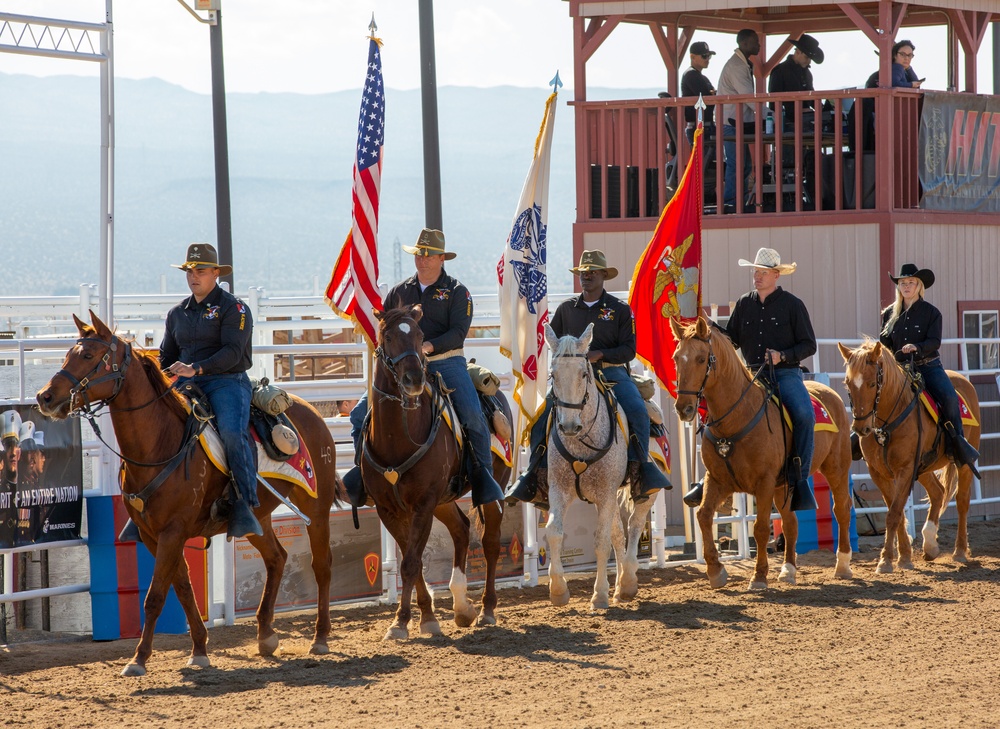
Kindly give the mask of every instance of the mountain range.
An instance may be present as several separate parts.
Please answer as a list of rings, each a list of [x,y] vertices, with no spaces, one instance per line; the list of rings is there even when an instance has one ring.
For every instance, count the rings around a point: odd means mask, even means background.
[[[227,118],[236,291],[259,285],[271,293],[311,293],[316,276],[324,288],[350,226],[352,172],[361,89],[324,95],[227,93]],[[0,250],[4,251],[5,295],[75,294],[80,284],[96,282],[100,247],[100,172],[99,87],[97,79],[73,76],[38,77],[0,73],[0,92],[6,109],[0,117],[0,156],[6,173],[0,177]],[[141,80],[118,79],[115,85],[115,289],[118,294],[161,291],[186,292],[183,278],[168,266],[181,261],[189,242],[216,240],[212,98],[152,78]],[[548,89],[443,87],[438,92],[444,230],[449,248],[460,254],[447,268],[477,293],[495,292],[495,267],[507,237],[542,118]],[[412,262],[395,254],[398,244],[411,245],[425,223],[420,90],[386,90],[386,138],[383,157],[379,241],[381,282],[390,283],[412,272]],[[551,291],[571,290],[571,226],[575,215],[574,152],[571,92],[562,92],[557,109],[549,193],[548,267]],[[649,98],[655,91],[591,90],[589,98]]]

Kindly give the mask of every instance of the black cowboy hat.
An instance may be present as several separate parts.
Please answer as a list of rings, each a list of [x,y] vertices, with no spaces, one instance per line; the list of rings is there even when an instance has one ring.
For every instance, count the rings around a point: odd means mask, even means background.
[[[933,272],[929,269],[918,269],[916,265],[912,263],[905,263],[900,268],[898,275],[894,276],[890,271],[888,274],[891,280],[896,283],[902,278],[918,278],[923,284],[925,289],[929,288],[934,284],[935,276]]]
[[[812,36],[804,33],[799,39],[790,41],[792,45],[818,64],[822,64],[825,58],[824,53],[820,47],[818,41]]]

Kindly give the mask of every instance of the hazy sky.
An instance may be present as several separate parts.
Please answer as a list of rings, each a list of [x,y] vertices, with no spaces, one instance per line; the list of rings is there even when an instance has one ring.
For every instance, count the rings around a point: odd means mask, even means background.
[[[287,92],[318,93],[359,88],[366,58],[366,31],[373,10],[384,42],[383,63],[386,86],[400,90],[419,87],[418,1],[412,0],[222,0],[226,87],[229,92]],[[544,86],[558,68],[568,90],[572,88],[572,23],[564,0],[434,0],[438,84],[488,87],[497,85]],[[210,93],[209,32],[175,0],[119,0],[114,5],[116,75],[125,78],[158,77],[198,92]],[[654,88],[665,86],[662,65],[648,30],[636,26],[617,29],[588,64],[589,86]],[[859,86],[878,65],[870,43],[859,33],[818,34],[826,55],[825,64],[813,68],[816,89]],[[0,0],[0,12],[97,22],[104,21],[105,0]],[[923,88],[945,89],[945,32],[940,29],[900,31],[917,45],[913,67],[928,79]],[[96,65],[77,61],[49,60],[0,53],[0,72],[39,74],[96,74]],[[735,44],[730,36],[696,33],[695,39],[707,40],[719,54],[707,73],[714,81]],[[990,33],[980,55],[980,92],[992,92]],[[779,39],[770,39],[772,51]]]

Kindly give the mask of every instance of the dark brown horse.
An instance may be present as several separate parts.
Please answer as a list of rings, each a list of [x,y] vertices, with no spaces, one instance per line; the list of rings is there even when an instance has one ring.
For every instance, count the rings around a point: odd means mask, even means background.
[[[890,350],[870,339],[854,350],[838,344],[846,365],[845,383],[850,393],[854,419],[853,428],[861,437],[861,448],[873,479],[880,490],[887,506],[885,541],[876,572],[891,573],[895,565],[902,569],[912,568],[912,548],[904,514],[904,509],[916,479],[925,487],[930,504],[922,531],[924,559],[932,560],[940,554],[940,547],[937,540],[939,521],[953,495],[956,499],[959,520],[953,559],[957,562],[966,562],[970,556],[967,533],[967,518],[971,498],[972,470],[967,467],[958,468],[945,449],[945,439],[924,407],[918,403],[909,378]],[[966,377],[949,370],[948,376],[978,422],[980,413],[976,390]],[[965,427],[966,438],[975,447],[979,446],[981,428],[976,425]],[[945,469],[945,485],[936,476],[936,469]]]
[[[672,320],[671,324],[677,343],[674,358],[676,364],[678,395],[675,408],[682,421],[694,420],[701,397],[707,405],[708,419],[702,441],[702,457],[706,470],[703,501],[696,514],[703,536],[707,573],[713,587],[723,587],[728,579],[711,534],[714,513],[734,491],[754,494],[758,511],[753,532],[757,547],[756,569],[749,588],[762,589],[767,587],[768,558],[766,549],[770,528],[770,507],[773,502],[781,515],[785,543],[784,562],[778,580],[795,585],[797,520],[787,497],[787,482],[777,483],[791,445],[791,432],[782,427],[779,409],[739,359],[733,345],[725,335],[713,331],[704,317],[684,328]],[[810,394],[821,402],[839,431],[820,430],[815,433],[815,447],[810,473],[821,471],[830,484],[839,531],[835,577],[851,578],[850,507],[849,472],[851,461],[848,420],[842,399],[830,387],[811,381],[805,384]]]
[[[166,462],[181,450],[187,414],[181,398],[161,372],[156,357],[119,338],[91,312],[92,326],[74,317],[80,337],[68,353],[61,369],[37,394],[38,407],[45,416],[60,419],[79,413],[83,403],[106,403],[126,466],[122,487],[124,494],[139,494],[164,468],[144,465]],[[193,449],[187,466],[177,467],[149,497],[141,514],[124,499],[130,515],[139,527],[143,542],[156,557],[152,580],[144,602],[145,621],[136,653],[121,675],[137,676],[146,674],[145,665],[152,652],[154,628],[172,584],[187,617],[193,643],[189,665],[208,666],[207,632],[197,608],[183,551],[186,540],[225,533],[226,523],[212,519],[212,504],[222,497],[229,478],[213,466],[200,446]],[[314,574],[318,585],[318,613],[311,653],[325,655],[330,631],[329,599],[332,559],[329,542],[329,512],[343,495],[335,467],[335,444],[319,412],[296,397],[287,412],[312,457],[318,493],[314,498],[286,481],[274,480],[270,483],[312,520],[308,529]],[[248,539],[261,554],[266,568],[266,585],[257,611],[259,654],[272,655],[278,647],[278,637],[272,627],[275,603],[287,555],[272,529],[270,513],[278,505],[278,498],[262,488],[257,516],[263,528],[263,536]]]
[[[481,534],[487,571],[479,618],[467,595],[466,561],[470,539],[470,520],[455,503],[456,496],[469,488],[456,480],[461,478],[461,454],[455,438],[446,423],[440,407],[440,399],[426,383],[422,333],[418,324],[423,310],[417,305],[376,314],[380,321],[372,396],[372,408],[361,465],[364,487],[376,504],[378,515],[403,552],[400,570],[403,585],[396,617],[384,638],[401,640],[409,637],[412,591],[416,587],[421,633],[441,634],[432,599],[422,575],[422,557],[435,517],[446,526],[454,542],[455,554],[449,587],[454,599],[454,622],[461,627],[495,624],[496,591],[495,578],[500,549],[501,506],[496,502],[481,506],[482,521],[477,513],[475,521]],[[494,456],[494,476],[502,486],[510,477],[510,468],[500,459]],[[451,428],[461,428],[452,414]]]

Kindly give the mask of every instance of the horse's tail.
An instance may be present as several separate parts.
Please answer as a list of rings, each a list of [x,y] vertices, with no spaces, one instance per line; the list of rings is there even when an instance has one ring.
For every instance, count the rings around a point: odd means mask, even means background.
[[[950,501],[956,496],[959,482],[959,468],[953,461],[949,461],[948,465],[944,469],[944,477],[943,482],[945,494],[938,517],[940,519],[948,507]]]
[[[346,490],[346,488],[338,472],[335,471],[334,476],[334,505],[339,506],[346,506],[350,504]]]

